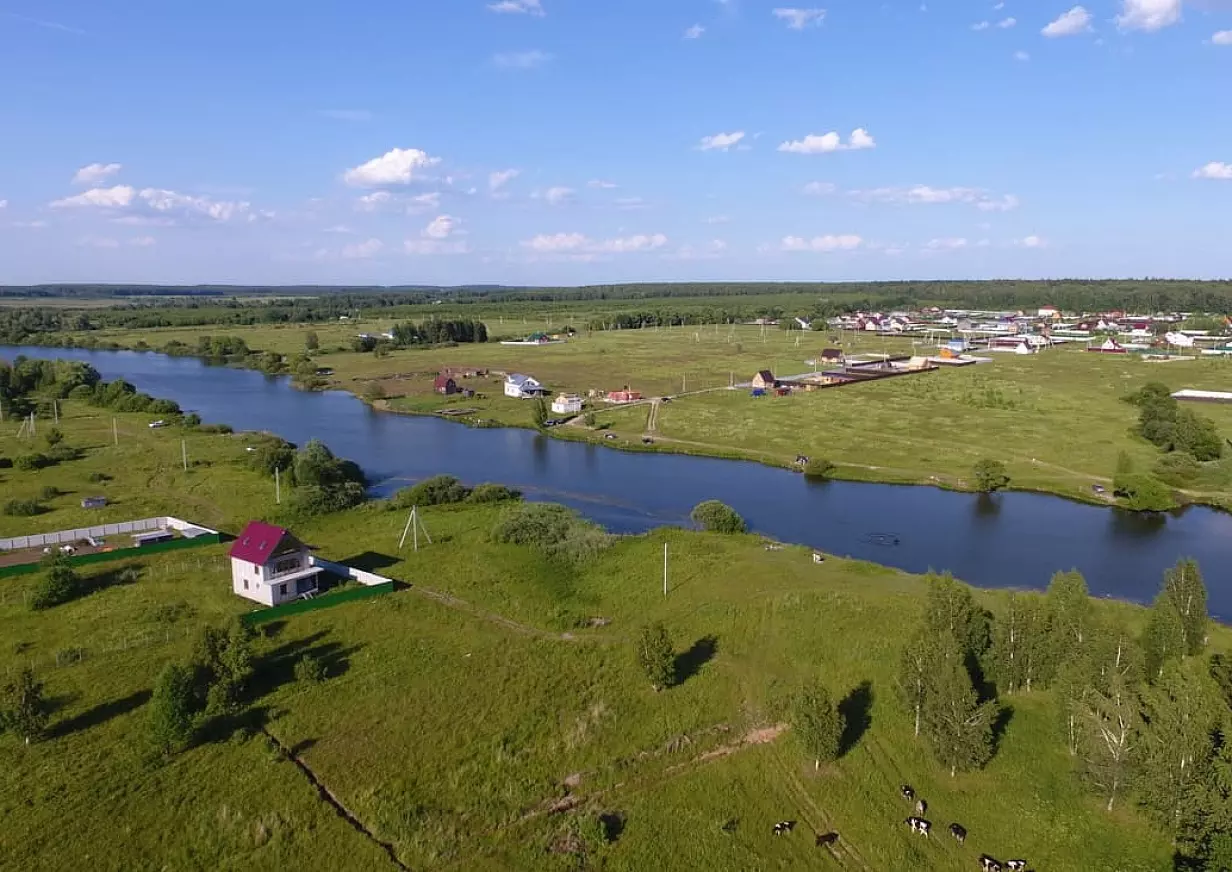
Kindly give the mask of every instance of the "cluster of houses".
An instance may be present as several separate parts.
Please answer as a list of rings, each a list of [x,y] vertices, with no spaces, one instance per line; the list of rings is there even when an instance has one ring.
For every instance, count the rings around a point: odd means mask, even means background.
[[[754,375],[750,383],[751,395],[757,397],[772,394],[786,396],[797,390],[813,391],[819,389],[933,371],[940,367],[930,359],[922,356],[860,355],[848,358],[836,349],[827,349],[822,356],[810,363],[819,367],[824,362],[831,368],[785,378],[776,377],[771,370],[761,370]]]

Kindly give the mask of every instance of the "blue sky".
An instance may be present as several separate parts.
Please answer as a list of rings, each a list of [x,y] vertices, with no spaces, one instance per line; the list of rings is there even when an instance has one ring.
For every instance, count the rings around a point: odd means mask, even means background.
[[[833,280],[1014,277],[1232,277],[1232,0],[933,0],[900,2],[757,0],[373,0],[222,0],[191,4],[146,0],[0,0],[0,283],[64,281],[287,283],[570,284],[657,280]]]

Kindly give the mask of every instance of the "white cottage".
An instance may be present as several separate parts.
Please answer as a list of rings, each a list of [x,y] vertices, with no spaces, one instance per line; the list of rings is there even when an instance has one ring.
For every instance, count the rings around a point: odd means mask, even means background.
[[[528,399],[546,395],[547,391],[542,384],[531,376],[520,374],[511,374],[506,377],[504,385],[504,392],[506,396],[521,399]]]
[[[318,576],[322,570],[312,564],[308,547],[283,528],[253,520],[244,529],[234,543],[229,553],[232,567],[234,593],[268,606],[273,606],[296,599],[317,589]]]
[[[562,393],[554,399],[551,407],[554,414],[577,414],[582,411],[583,403],[582,398],[576,395]]]

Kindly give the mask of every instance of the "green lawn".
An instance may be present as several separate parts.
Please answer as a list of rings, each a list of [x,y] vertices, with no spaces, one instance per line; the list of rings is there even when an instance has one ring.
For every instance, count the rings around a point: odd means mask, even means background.
[[[295,530],[332,559],[356,558],[412,585],[396,594],[278,621],[263,632],[252,705],[284,747],[293,748],[338,799],[411,869],[553,869],[577,860],[548,851],[581,816],[608,812],[624,821],[621,836],[602,851],[603,868],[623,870],[716,868],[971,869],[979,852],[1026,856],[1040,869],[1159,870],[1170,862],[1170,841],[1128,806],[1109,818],[1069,769],[1049,693],[1005,697],[1012,712],[999,752],[987,770],[951,780],[915,741],[893,685],[899,647],[923,600],[918,578],[868,564],[834,559],[815,566],[807,549],[766,550],[759,539],[664,531],[623,539],[581,569],[555,563],[528,549],[490,541],[498,507],[430,508],[424,514],[435,543],[417,552],[396,547],[405,516],[375,504],[335,516],[298,522]],[[263,736],[218,738],[157,767],[145,763],[142,741],[143,697],[163,664],[186,653],[196,626],[247,610],[231,593],[224,545],[137,560],[141,577],[45,612],[30,612],[23,601],[34,578],[8,579],[0,590],[0,677],[33,663],[56,703],[51,740],[26,747],[0,734],[0,868],[392,869],[379,847],[334,814],[295,766],[273,753]],[[265,481],[245,470],[234,437],[197,435],[199,455],[210,463],[139,495],[172,435],[146,429],[140,416],[120,416],[133,445],[113,484],[138,516],[158,512],[176,487],[191,491],[233,530],[250,515],[273,516]],[[787,734],[745,746],[741,737],[781,724],[786,697],[803,678],[817,673],[840,698],[868,683],[868,726],[840,762],[816,774]],[[692,651],[692,675],[666,693],[652,693],[633,660],[633,638],[644,621],[665,620],[680,655]],[[965,849],[942,837],[926,842],[907,832],[897,786],[905,781],[929,800],[933,822],[961,821],[972,834]],[[332,676],[321,686],[294,683],[288,667],[306,649],[329,660]],[[112,449],[100,446],[55,471],[70,483]],[[30,491],[46,474],[5,471],[4,487]],[[813,846],[813,832],[841,832],[837,858]],[[58,529],[77,511],[63,506],[35,521]],[[569,781],[577,808],[547,815]],[[1142,609],[1101,600],[1096,606],[1141,621]],[[663,542],[672,552],[671,591],[662,596]],[[790,838],[774,838],[769,828],[782,818],[800,821]],[[980,591],[979,600],[996,611],[1006,594]],[[1213,646],[1232,648],[1232,633],[1214,628]]]

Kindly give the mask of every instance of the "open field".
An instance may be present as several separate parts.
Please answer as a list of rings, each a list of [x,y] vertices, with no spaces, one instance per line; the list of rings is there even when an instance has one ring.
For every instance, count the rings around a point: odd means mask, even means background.
[[[497,544],[489,538],[499,507],[432,508],[424,516],[436,543],[416,553],[396,546],[405,517],[376,503],[338,515],[296,521],[296,531],[329,558],[365,564],[412,585],[396,594],[276,622],[258,644],[258,671],[250,699],[255,721],[298,759],[372,835],[359,833],[322,801],[304,773],[259,733],[218,736],[162,765],[149,764],[142,743],[143,703],[161,666],[186,653],[197,625],[246,611],[249,604],[231,595],[223,545],[132,561],[140,576],[41,613],[24,606],[33,578],[8,579],[0,590],[0,678],[33,663],[56,703],[51,740],[26,747],[0,734],[0,869],[134,868],[136,858],[155,868],[262,869],[396,868],[374,840],[387,843],[407,869],[576,869],[579,857],[548,852],[571,827],[597,813],[619,817],[620,837],[588,858],[587,868],[662,870],[779,868],[967,870],[980,852],[1026,856],[1041,870],[1159,870],[1170,863],[1170,841],[1127,805],[1109,817],[1069,770],[1051,694],[1019,694],[1002,699],[1012,710],[998,753],[986,771],[951,779],[911,737],[909,718],[896,698],[894,674],[902,638],[884,629],[909,626],[923,603],[919,579],[872,565],[834,559],[816,566],[805,549],[766,550],[760,540],[667,530],[624,539],[579,568],[554,562],[529,548]],[[237,438],[196,433],[195,455],[209,464],[174,471],[177,432],[145,428],[145,416],[119,415],[124,459],[106,487],[131,516],[155,514],[182,488],[194,501],[178,514],[210,516],[232,533],[251,516],[277,517],[265,480],[246,470]],[[847,755],[817,774],[780,726],[789,692],[810,675],[820,675],[857,715]],[[53,471],[66,486],[109,459],[112,449],[89,428],[89,411],[68,403],[66,440],[89,447],[86,457],[40,473],[3,470],[5,492],[32,493]],[[636,628],[657,618],[671,628],[684,681],[664,694],[650,692],[633,659]],[[972,834],[965,848],[942,836],[925,842],[902,827],[901,782],[913,783],[940,822],[960,820]],[[289,666],[309,649],[331,665],[325,684],[292,682]],[[60,505],[21,529],[57,529],[77,523],[77,509]],[[1110,601],[1098,604],[1141,627],[1144,610]],[[662,596],[662,544],[672,549],[671,592]],[[813,833],[841,832],[835,852],[813,846]],[[772,837],[771,824],[786,818],[800,823],[788,838]],[[976,592],[982,605],[1001,609],[1004,592]],[[1212,647],[1232,648],[1232,632],[1216,626]]]
[[[1119,398],[1155,379],[1174,388],[1227,389],[1232,381],[1232,361],[1209,359],[1150,364],[1132,356],[1090,354],[1070,346],[1027,357],[992,353],[993,363],[760,400],[719,389],[748,380],[761,368],[785,377],[812,370],[806,362],[837,340],[846,351],[907,354],[931,350],[908,339],[716,326],[586,333],[567,343],[538,347],[467,345],[443,349],[393,351],[384,357],[346,351],[316,355],[318,364],[332,369],[331,385],[363,394],[377,384],[391,410],[420,414],[452,409],[474,410],[466,416],[514,426],[530,425],[530,404],[502,397],[500,377],[459,380],[487,398],[438,397],[431,390],[432,375],[444,366],[468,366],[532,374],[554,391],[614,390],[627,385],[649,397],[674,395],[674,403],[660,407],[653,436],[658,449],[743,457],[786,466],[799,454],[825,457],[838,465],[837,475],[843,478],[965,487],[973,464],[986,456],[1007,463],[1014,486],[1093,501],[1092,484],[1109,485],[1119,452],[1126,451],[1142,471],[1152,468],[1159,451],[1130,433],[1137,411]],[[225,332],[243,337],[251,347],[290,353],[302,350],[306,333],[315,329],[325,350],[350,341],[356,326],[236,328]],[[1232,507],[1232,460],[1208,466],[1185,499]],[[639,447],[647,426],[648,407],[615,408],[599,403],[594,408],[624,445]],[[140,332],[97,331],[96,338],[157,347],[172,339],[194,343],[198,330],[156,330]],[[1226,437],[1232,433],[1232,406],[1204,405],[1198,412],[1214,419]],[[570,427],[569,438],[599,438],[599,433]],[[364,325],[365,332],[387,329],[385,322]]]

